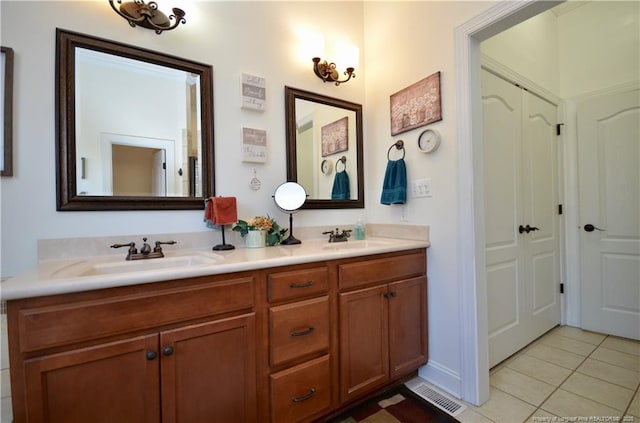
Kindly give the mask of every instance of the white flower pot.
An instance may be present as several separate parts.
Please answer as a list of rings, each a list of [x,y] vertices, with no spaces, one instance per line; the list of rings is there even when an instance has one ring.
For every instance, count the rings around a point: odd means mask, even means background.
[[[262,230],[249,230],[246,236],[246,248],[261,248],[266,246],[266,231]]]

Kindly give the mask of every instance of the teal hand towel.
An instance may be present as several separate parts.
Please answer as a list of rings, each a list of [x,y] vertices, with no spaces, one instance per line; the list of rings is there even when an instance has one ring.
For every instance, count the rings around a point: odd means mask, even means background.
[[[345,170],[341,172],[336,172],[332,189],[331,200],[350,200],[350,187],[349,178]]]
[[[403,159],[392,161],[388,161],[383,183],[382,193],[380,202],[385,205],[396,204],[404,204],[406,201],[407,179],[406,174],[406,166]]]

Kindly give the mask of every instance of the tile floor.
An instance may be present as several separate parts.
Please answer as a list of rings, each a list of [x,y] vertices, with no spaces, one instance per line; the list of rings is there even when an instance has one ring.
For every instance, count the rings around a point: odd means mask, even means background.
[[[567,326],[559,326],[513,356],[490,370],[490,399],[478,408],[467,403],[468,408],[455,418],[464,423],[477,423],[590,422],[640,422],[640,342],[590,332]]]

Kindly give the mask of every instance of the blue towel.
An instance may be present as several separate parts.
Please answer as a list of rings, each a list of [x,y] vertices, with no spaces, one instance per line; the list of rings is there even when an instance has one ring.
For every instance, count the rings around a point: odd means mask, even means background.
[[[396,204],[404,204],[406,201],[407,179],[406,174],[406,166],[403,158],[395,161],[388,161],[384,179],[382,193],[380,202],[385,205]]]
[[[336,172],[332,189],[331,200],[350,200],[350,187],[349,178],[345,170],[341,172]]]

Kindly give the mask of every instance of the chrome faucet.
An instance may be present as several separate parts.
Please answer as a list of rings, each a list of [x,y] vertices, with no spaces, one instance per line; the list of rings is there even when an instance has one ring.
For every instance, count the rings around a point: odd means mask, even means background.
[[[347,241],[351,234],[352,230],[342,230],[342,233],[339,233],[339,229],[337,228],[336,227],[335,231],[331,231],[323,232],[324,235],[329,234],[329,238],[328,242],[345,242]]]
[[[164,256],[161,245],[173,245],[177,243],[176,241],[156,241],[152,252],[151,247],[147,242],[147,238],[143,238],[143,245],[139,252],[139,254],[134,242],[123,244],[114,244],[109,247],[114,248],[129,247],[128,253],[126,257],[127,262],[128,261],[132,260],[149,259],[165,257]]]

